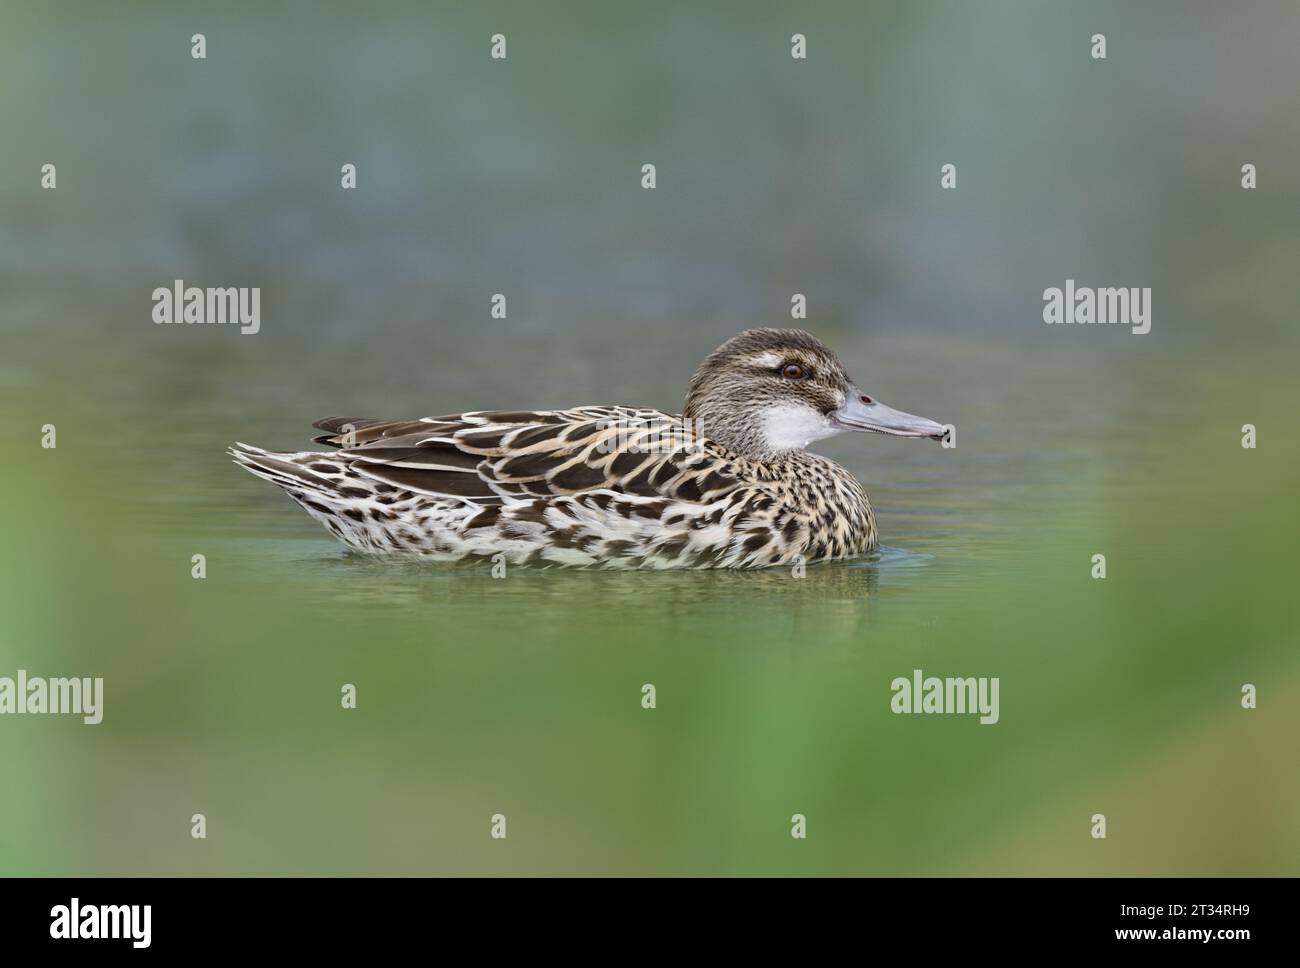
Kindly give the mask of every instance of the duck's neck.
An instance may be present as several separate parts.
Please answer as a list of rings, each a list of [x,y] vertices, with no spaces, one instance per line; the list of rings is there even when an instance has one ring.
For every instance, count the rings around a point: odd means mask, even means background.
[[[700,403],[688,398],[683,415],[700,434],[751,460],[760,461],[778,461],[803,452],[810,443],[837,433],[838,429],[826,415],[805,404],[797,402],[768,401],[746,407],[727,407],[713,405],[708,399]]]

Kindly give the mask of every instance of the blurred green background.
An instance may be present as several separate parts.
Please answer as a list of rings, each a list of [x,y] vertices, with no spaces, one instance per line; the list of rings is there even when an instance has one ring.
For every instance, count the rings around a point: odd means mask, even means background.
[[[1294,553],[1298,543],[1294,275],[1300,253],[1295,3],[736,3],[264,5],[9,3],[0,9],[0,444],[0,674],[104,676],[105,719],[0,718],[0,873],[1300,874],[1300,695]],[[745,574],[529,572],[382,563],[351,557],[287,498],[228,463],[229,441],[302,450],[313,418],[339,413],[403,417],[479,408],[621,403],[677,408],[695,363],[739,328],[787,324],[791,292],[809,295],[809,328],[835,347],[862,388],[895,406],[958,425],[958,447],[860,436],[818,445],[860,476],[876,504],[884,549],[870,562]],[[1153,332],[1043,325],[1041,291],[1065,282],[1154,289]],[[262,332],[152,324],[151,290],[178,277],[195,286],[261,286]],[[890,714],[890,680],[912,672],[1001,678],[1001,720]],[[789,58],[791,33],[808,35],[808,60]],[[1108,35],[1107,61],[1087,56],[1092,33]],[[507,61],[487,57],[494,32],[508,36]],[[957,190],[938,189],[942,164],[958,165]],[[1258,685],[1259,709],[1239,708],[1244,682]],[[358,709],[340,709],[342,683],[358,685]],[[208,840],[190,839],[191,814],[207,815]],[[190,59],[192,33],[207,34],[208,59]],[[1108,839],[1090,838],[1091,814],[1107,814]],[[1259,188],[1239,188],[1245,162],[1259,166]],[[338,187],[345,162],[358,165],[358,189]],[[791,814],[808,816],[808,839],[790,838]],[[508,296],[508,319],[489,318],[494,292]],[[493,813],[508,817],[507,840],[488,837]],[[58,165],[58,189],[39,188],[44,163]],[[1259,448],[1241,449],[1242,424],[1258,425]],[[641,709],[641,684],[655,683],[659,708]],[[654,192],[639,187],[644,162],[659,168]],[[190,579],[194,553],[207,555],[208,578]],[[58,449],[40,449],[45,423],[57,425]],[[1108,578],[1089,577],[1095,553],[1107,555]]]

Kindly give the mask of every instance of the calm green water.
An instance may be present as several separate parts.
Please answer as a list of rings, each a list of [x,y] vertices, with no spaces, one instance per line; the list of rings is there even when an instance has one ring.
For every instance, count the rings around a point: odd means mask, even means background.
[[[1076,407],[1042,389],[1092,385],[1073,352],[1036,358],[1009,348],[1006,359],[945,341],[900,339],[888,347],[901,402],[956,422],[957,449],[862,436],[829,444],[866,482],[878,506],[885,545],[877,559],[788,572],[635,574],[514,570],[497,580],[484,568],[387,563],[349,555],[283,496],[225,461],[221,446],[234,437],[290,446],[314,412],[301,400],[269,415],[260,403],[188,394],[171,406],[143,381],[110,421],[63,393],[27,398],[22,428],[40,426],[36,411],[58,414],[59,448],[40,452],[29,429],[5,441],[16,459],[5,482],[4,669],[103,675],[108,693],[102,726],[32,716],[3,722],[0,749],[17,783],[5,801],[2,850],[8,872],[935,872],[1294,873],[1298,790],[1291,762],[1298,706],[1292,593],[1296,451],[1271,432],[1260,450],[1245,452],[1217,412],[1221,358],[1180,361],[1157,381],[1149,365],[1127,399]],[[1001,678],[1001,720],[890,714],[890,681],[913,671]],[[1269,414],[1288,391],[1281,380],[1257,380],[1241,406]],[[1101,847],[1087,836],[1089,816],[1105,811],[1113,830]],[[1261,709],[1237,707],[1242,682],[1259,685]],[[792,813],[809,817],[808,841],[788,837]],[[209,840],[189,839],[189,817],[208,816]],[[507,841],[488,838],[490,816],[507,815]],[[342,683],[358,686],[358,709],[340,709]],[[1091,555],[1107,554],[1107,580],[1089,578]],[[208,578],[189,577],[193,553],[207,555]],[[640,708],[643,684],[656,685],[657,709]],[[1176,415],[1163,396],[1173,384],[1187,405]]]
[[[788,74],[789,10],[725,2],[702,12],[571,4],[568,18],[513,6],[392,8],[381,16],[233,6],[219,14],[173,3],[114,17],[95,7],[10,6],[0,17],[0,120],[15,136],[0,172],[0,442],[7,459],[0,480],[0,672],[104,677],[104,723],[34,716],[0,718],[0,873],[935,873],[1294,874],[1300,871],[1300,785],[1293,762],[1300,696],[1294,585],[1300,450],[1295,442],[1294,167],[1294,11],[1265,5],[1187,20],[1173,3],[1104,8],[1116,54],[1101,72],[1061,51],[1101,13],[1065,5],[818,5],[805,14],[815,57]],[[234,439],[285,451],[308,447],[311,420],[335,413],[403,417],[481,408],[621,403],[676,408],[697,361],[741,327],[786,324],[791,291],[810,294],[809,327],[836,349],[863,390],[894,406],[958,425],[958,447],[861,435],[820,445],[862,479],[876,507],[884,546],[875,559],[789,572],[624,574],[412,565],[352,557],[277,490],[232,466],[223,451]],[[1040,292],[1067,279],[1155,289],[1153,333],[1043,326]],[[153,325],[150,291],[174,280],[263,288],[262,333]],[[999,677],[1000,720],[892,714],[890,682],[919,668],[929,675]],[[1244,144],[1269,167],[1255,195],[1235,186]],[[186,42],[201,18],[212,53],[196,70]],[[486,36],[509,31],[508,64],[486,61]],[[959,190],[937,190],[937,166],[955,157]],[[42,193],[33,172],[57,160],[59,189]],[[341,162],[359,164],[359,190],[337,189]],[[636,186],[642,161],[660,165],[654,194]],[[488,298],[508,293],[509,318],[490,320]],[[1258,709],[1240,708],[1242,684],[1258,686]],[[808,839],[790,838],[792,814],[808,817]],[[1242,424],[1258,425],[1258,448],[1240,447]],[[1096,812],[1108,816],[1107,840],[1088,836]],[[208,839],[190,838],[192,814],[207,816]],[[342,684],[357,686],[357,709],[340,708]],[[488,836],[496,813],[508,817],[505,841]],[[40,427],[53,423],[59,446],[41,449]],[[191,579],[192,555],[206,555],[207,578]]]

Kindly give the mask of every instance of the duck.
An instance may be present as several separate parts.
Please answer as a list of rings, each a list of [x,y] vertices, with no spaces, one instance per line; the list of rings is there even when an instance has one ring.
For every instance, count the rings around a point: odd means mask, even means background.
[[[748,569],[842,560],[871,554],[879,543],[875,515],[863,485],[840,464],[805,449],[812,443],[845,431],[944,440],[950,426],[887,406],[858,389],[835,354],[821,340],[801,329],[758,328],[740,332],[709,353],[690,378],[681,414],[630,406],[583,406],[562,410],[488,410],[412,419],[328,417],[313,424],[326,451],[274,452],[238,442],[227,451],[237,465],[280,488],[352,551],[367,555],[450,561],[482,560],[547,567],[660,569]]]

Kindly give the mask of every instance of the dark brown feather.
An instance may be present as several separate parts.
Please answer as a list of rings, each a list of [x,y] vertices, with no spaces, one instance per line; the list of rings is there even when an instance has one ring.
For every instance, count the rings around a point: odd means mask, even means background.
[[[324,441],[339,447],[338,457],[348,459],[354,470],[379,481],[429,494],[479,501],[573,494],[606,488],[649,497],[683,497],[700,493],[688,480],[671,489],[668,484],[703,461],[709,468],[709,491],[722,490],[736,479],[719,468],[721,461],[706,454],[681,449],[644,452],[617,448],[648,439],[640,430],[648,421],[664,429],[681,428],[677,418],[654,411],[596,407],[562,411],[485,411],[415,420],[387,420],[335,417],[316,422],[315,427],[332,432]],[[344,427],[351,426],[355,443],[345,447]]]

